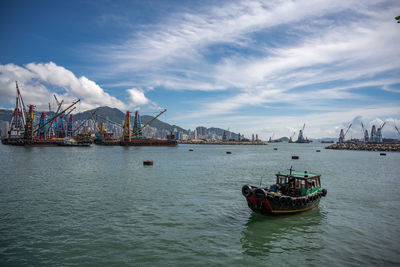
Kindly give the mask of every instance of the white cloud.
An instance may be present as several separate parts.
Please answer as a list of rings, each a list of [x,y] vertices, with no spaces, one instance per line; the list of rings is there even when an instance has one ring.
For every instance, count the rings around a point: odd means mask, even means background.
[[[240,111],[240,109],[250,106],[260,106],[272,103],[293,102],[307,109],[313,109],[316,105],[309,105],[309,100],[318,104],[320,108],[330,99],[357,99],[368,100],[360,86],[369,84],[394,93],[393,85],[400,81],[395,74],[400,68],[400,51],[397,46],[398,25],[390,14],[400,13],[400,6],[394,1],[330,1],[320,0],[312,1],[304,0],[292,1],[278,0],[274,1],[240,1],[220,6],[208,8],[208,12],[192,12],[177,14],[165,19],[160,23],[136,32],[123,43],[105,47],[102,52],[113,66],[114,74],[135,73],[138,84],[142,87],[163,87],[174,90],[199,90],[206,91],[229,90],[225,97],[220,97],[218,101],[197,105],[201,109],[186,113],[185,118],[197,118]],[[214,51],[214,45],[222,45],[226,50],[213,56],[207,54]],[[334,83],[334,87],[323,84]],[[270,33],[277,30],[280,34]]]
[[[132,103],[132,105],[137,106],[144,105],[148,103],[149,101],[144,94],[142,90],[134,88],[130,88],[132,89],[128,89],[127,92],[129,93],[130,97],[130,103]]]
[[[52,62],[47,63],[30,63],[23,67],[12,64],[0,65],[0,100],[6,102],[13,103],[15,95],[15,80],[19,83],[25,102],[34,104],[40,109],[47,109],[48,100],[52,98],[52,94],[56,94],[59,98],[64,99],[64,103],[69,103],[78,98],[82,99],[80,106],[81,110],[91,109],[100,106],[106,106],[115,107],[124,110],[134,107],[147,104],[149,101],[145,96],[143,92],[137,89],[128,89],[127,92],[129,99],[126,103],[109,94],[95,82],[83,76],[78,78],[69,70]],[[48,88],[52,87],[56,87],[56,92]]]

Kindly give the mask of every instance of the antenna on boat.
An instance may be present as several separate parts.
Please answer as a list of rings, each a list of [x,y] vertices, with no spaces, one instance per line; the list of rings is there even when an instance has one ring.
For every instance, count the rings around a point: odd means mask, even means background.
[[[289,168],[290,172],[290,175],[292,175],[292,165],[290,169]]]
[[[262,181],[262,177],[261,175],[260,182],[260,188],[261,186]]]

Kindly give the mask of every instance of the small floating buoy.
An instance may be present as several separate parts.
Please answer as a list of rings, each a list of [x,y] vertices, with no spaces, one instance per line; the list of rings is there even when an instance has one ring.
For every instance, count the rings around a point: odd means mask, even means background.
[[[226,151],[226,154],[232,154],[232,152],[230,151]]]
[[[148,166],[153,166],[153,161],[151,160],[144,160],[143,163],[143,165]]]
[[[275,147],[274,149],[273,147],[273,150],[277,150],[279,149]]]
[[[316,150],[316,152],[321,152],[321,150]]]
[[[299,156],[295,155],[291,157],[293,158],[291,159],[299,159]]]
[[[386,156],[386,153],[380,153],[381,156]]]
[[[191,147],[189,150],[190,151],[194,151]]]

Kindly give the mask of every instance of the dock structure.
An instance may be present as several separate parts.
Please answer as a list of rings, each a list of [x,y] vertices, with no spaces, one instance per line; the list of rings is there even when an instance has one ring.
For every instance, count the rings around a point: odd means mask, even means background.
[[[35,125],[34,113],[35,111],[35,106],[31,104],[27,112],[17,81],[16,83],[16,90],[17,94],[16,99],[16,105],[12,117],[10,125],[10,129],[5,137],[1,139],[2,143],[8,145],[27,145],[31,146],[40,145],[74,145],[72,146],[82,145],[86,146],[91,144],[89,140],[78,140],[76,136],[74,140],[71,140],[72,136],[69,135],[68,142],[64,142],[68,131],[71,134],[72,118],[72,113],[68,123],[68,127],[64,124],[63,115],[67,116],[73,109],[74,105],[78,103],[80,100],[75,101],[65,109],[60,108],[63,101],[59,102],[56,97],[55,97],[59,105],[55,115],[48,119],[46,119],[46,115],[42,112],[39,123]],[[55,136],[51,134],[55,132]]]
[[[384,143],[376,144],[368,143],[370,144],[364,143],[360,143],[356,144],[352,143],[337,143],[329,146],[325,147],[325,149],[344,150],[353,150],[374,151],[379,151],[396,152],[400,152],[400,144],[396,144]]]
[[[197,140],[178,140],[178,144],[193,144],[212,145],[267,145],[266,143],[259,140],[259,141],[216,141],[211,141],[201,140],[195,139]]]

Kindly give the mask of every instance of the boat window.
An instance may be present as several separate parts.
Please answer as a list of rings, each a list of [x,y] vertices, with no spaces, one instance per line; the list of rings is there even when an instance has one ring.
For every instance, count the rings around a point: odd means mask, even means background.
[[[286,178],[288,177],[284,176],[279,176],[278,179],[278,183],[282,184],[286,184],[287,183]]]

